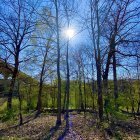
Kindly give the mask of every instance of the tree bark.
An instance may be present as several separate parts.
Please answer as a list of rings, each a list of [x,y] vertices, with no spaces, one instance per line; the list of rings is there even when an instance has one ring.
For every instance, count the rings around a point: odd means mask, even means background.
[[[79,106],[81,110],[85,110],[84,109],[83,99],[81,85],[82,87],[81,78],[81,73],[80,66],[78,66],[79,68],[79,77],[78,81],[79,89]]]
[[[42,111],[42,98],[41,100],[43,86],[43,77],[45,72],[45,68],[48,51],[49,43],[49,40],[46,47],[45,55],[43,61],[42,69],[41,72],[40,76],[39,87],[38,100],[36,110],[37,108],[36,118]]]
[[[116,63],[116,55],[114,50],[113,57],[113,75],[114,89],[114,95],[115,103],[115,107],[118,111],[117,97],[118,99],[118,87],[117,76]],[[115,48],[114,47],[114,49],[115,49]]]
[[[98,104],[99,118],[101,122],[103,118],[103,105],[102,92],[102,85],[101,72],[101,65],[99,62],[100,62],[98,59],[99,63],[98,61],[97,64],[97,79],[98,93]]]
[[[69,44],[68,45],[69,41],[67,44],[67,51],[66,56],[67,70],[67,74],[66,87],[66,91],[67,95],[66,93],[67,97],[67,99],[66,102],[67,100],[66,105],[66,122],[67,130],[69,130],[69,95],[70,83],[69,70],[69,52],[68,48]]]
[[[22,110],[22,101],[20,91],[20,84],[18,80],[18,92],[19,106],[19,125],[22,125],[23,123]]]
[[[98,92],[98,104],[99,118],[101,122],[103,118],[103,106],[102,91],[102,80],[101,65],[101,58],[100,43],[100,28],[99,17],[98,4],[99,4],[97,0],[96,0],[95,5],[96,3],[95,8],[96,15],[97,25],[97,29],[98,33],[97,38],[97,44],[96,59],[97,74],[97,78]]]
[[[12,77],[10,85],[9,94],[7,102],[7,109],[10,110],[12,109],[12,96],[14,89],[16,81],[16,80],[18,73],[19,62],[19,58],[20,46],[16,46],[16,52],[15,61],[14,70],[12,74]]]
[[[58,4],[58,0],[55,0],[55,4],[56,16],[56,26],[57,40],[57,72],[58,84],[57,82],[58,89],[57,104],[58,113],[57,114],[57,118],[56,125],[61,125],[61,84],[60,69],[60,48],[59,44],[60,46],[59,39],[59,15]]]

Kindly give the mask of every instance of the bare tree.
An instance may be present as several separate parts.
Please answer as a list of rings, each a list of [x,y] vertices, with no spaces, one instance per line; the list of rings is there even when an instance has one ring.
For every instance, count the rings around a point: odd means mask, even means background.
[[[57,40],[57,72],[58,84],[57,82],[58,90],[57,105],[58,112],[57,116],[57,120],[56,125],[60,125],[61,123],[61,83],[60,68],[60,38],[59,31],[60,33],[59,28],[59,7],[58,2],[59,4],[58,0],[55,0],[54,3],[55,7],[56,21],[56,30],[57,38],[56,36]]]
[[[7,108],[10,109],[12,108],[12,95],[13,91],[17,76],[18,76],[19,64],[26,60],[21,60],[21,52],[31,45],[28,42],[34,29],[34,24],[33,20],[35,20],[34,11],[35,5],[30,3],[29,1],[24,1],[18,0],[16,1],[10,0],[8,1],[1,1],[3,5],[4,8],[1,10],[0,15],[0,30],[3,41],[2,45],[8,53],[8,57],[6,57],[11,59],[13,64],[12,77],[10,86],[8,99]],[[5,11],[8,9],[10,12]]]
[[[69,102],[70,86],[70,76],[69,61],[69,49],[70,39],[72,39],[68,36],[67,35],[68,39],[66,45],[66,90],[65,92],[64,107],[66,103],[66,124],[68,130],[69,128]],[[66,0],[63,0],[62,3],[64,10],[65,17],[64,15],[65,19],[66,18],[67,29],[68,31],[70,27],[70,23],[72,18],[71,18],[73,14],[75,9],[74,6],[74,0],[70,1]]]
[[[138,17],[140,13],[140,9],[137,5],[134,0],[125,0],[123,1],[114,1],[112,6],[110,8],[106,22],[105,22],[107,26],[106,25],[104,29],[106,38],[108,42],[108,51],[107,56],[105,69],[103,74],[104,84],[105,89],[106,87],[106,92],[108,95],[108,90],[107,92],[108,86],[108,80],[109,68],[112,63],[113,67],[113,71],[114,87],[114,95],[116,110],[118,107],[117,103],[116,101],[118,97],[118,93],[117,74],[117,67],[118,65],[116,59],[117,59],[117,55],[123,55],[123,53],[121,53],[123,49],[121,48],[125,47],[126,52],[129,52],[125,55],[124,53],[124,56],[130,56],[134,57],[135,55],[136,54],[131,54],[128,50],[130,46],[131,43],[137,43],[139,40],[133,37],[134,32],[136,33],[138,29],[139,19]],[[126,46],[127,43],[127,48]]]
[[[100,20],[99,5],[99,1],[95,0],[91,0],[90,2],[91,18],[90,16],[91,28],[92,39],[94,50],[96,64],[97,74],[97,78],[98,94],[98,105],[99,117],[100,121],[102,121],[103,115],[103,107],[102,90],[102,72],[101,67],[102,69],[101,63],[102,65],[101,60],[101,54],[100,41],[101,33]],[[94,25],[94,21],[95,19],[95,23]]]
[[[39,16],[38,20],[36,24],[36,31],[33,36],[36,38],[33,38],[33,44],[38,47],[36,47],[36,51],[33,53],[37,53],[38,57],[34,59],[38,59],[38,61],[36,62],[39,66],[40,67],[41,65],[41,69],[39,75],[39,87],[38,98],[37,105],[36,109],[37,109],[36,117],[41,113],[42,109],[42,98],[41,100],[43,89],[43,85],[46,77],[49,70],[48,70],[50,66],[49,63],[49,53],[52,49],[52,44],[53,40],[52,35],[53,37],[53,31],[52,26],[54,25],[53,21],[54,17],[53,18],[48,9],[49,8],[43,8]],[[52,58],[51,63],[53,63],[53,59]]]
[[[37,117],[41,112],[42,108],[42,99],[41,99],[43,87],[44,80],[45,78],[44,77],[46,70],[45,66],[46,67],[47,58],[50,46],[50,39],[49,39],[46,45],[46,48],[43,60],[42,65],[40,76],[39,84],[39,88],[38,99],[36,110],[37,108],[37,115],[36,113]]]

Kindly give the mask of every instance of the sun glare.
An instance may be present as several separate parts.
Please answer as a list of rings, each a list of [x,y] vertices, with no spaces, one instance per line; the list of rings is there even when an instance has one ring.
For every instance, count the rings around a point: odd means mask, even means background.
[[[66,31],[66,35],[68,38],[72,38],[74,35],[74,30],[72,29],[67,29]]]

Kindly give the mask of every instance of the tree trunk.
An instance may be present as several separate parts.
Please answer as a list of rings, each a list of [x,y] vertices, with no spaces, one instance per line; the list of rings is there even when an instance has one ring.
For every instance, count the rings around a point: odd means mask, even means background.
[[[100,29],[100,25],[99,10],[99,1],[97,0],[94,1],[94,3],[93,2],[92,0],[90,2],[91,8],[90,6],[91,10],[91,26],[92,34],[92,38],[94,49],[95,58],[96,62],[97,75],[97,79],[98,95],[98,106],[99,118],[101,122],[103,118],[103,106],[102,91],[102,80],[101,65],[101,57],[100,42],[100,38],[101,34]],[[95,28],[94,24],[96,24],[97,30],[96,32],[95,29]],[[95,36],[95,32],[97,33],[97,36]],[[93,9],[93,4],[94,4],[94,8],[96,9]],[[96,23],[93,22],[96,21]],[[94,14],[96,15],[93,15]]]
[[[67,71],[67,76],[66,87],[66,91],[67,95],[66,93],[67,97],[67,99],[66,102],[67,100],[66,105],[66,126],[68,131],[69,129],[69,95],[70,83],[69,70],[69,54],[68,47],[69,45],[67,41],[67,50],[66,57]]]
[[[84,109],[85,111],[87,107],[87,103],[86,90],[86,86],[85,79],[85,75],[84,77],[84,96],[85,100],[84,98],[85,102],[85,106]]]
[[[42,111],[42,98],[41,100],[43,88],[44,82],[44,76],[46,71],[45,66],[46,68],[46,64],[48,53],[50,46],[49,47],[51,39],[52,35],[53,34],[49,35],[49,37],[47,39],[47,45],[46,43],[45,47],[46,45],[45,50],[44,49],[41,51],[44,51],[44,53],[43,57],[44,55],[43,60],[43,61],[41,65],[42,66],[41,69],[40,78],[39,82],[39,86],[38,99],[36,109],[37,109],[36,118]]]
[[[94,99],[95,101],[94,96],[95,92],[95,88],[94,75],[94,68],[93,59],[93,55],[92,58],[92,79],[91,83],[92,95],[93,102],[93,106],[92,107],[94,111],[95,109],[95,104]]]
[[[42,68],[40,76],[39,87],[38,100],[36,109],[37,109],[36,117],[41,113],[42,109],[42,99],[41,98],[42,94],[43,82],[43,78],[45,71],[44,72],[45,68],[46,62],[48,51],[49,41],[48,41],[45,52],[45,56],[44,56]]]
[[[117,77],[116,64],[116,55],[114,50],[113,57],[113,75],[114,89],[114,95],[115,103],[115,107],[118,111],[117,97],[118,99],[118,86]],[[114,47],[114,49],[115,49],[115,48]]]
[[[18,80],[18,92],[19,106],[19,125],[22,125],[23,123],[22,110],[22,101],[20,93],[20,84]]]
[[[66,104],[67,92],[66,93],[67,86],[67,82],[65,86],[65,87],[64,100],[63,111],[66,109]]]
[[[12,79],[11,80],[9,92],[7,103],[7,109],[10,110],[12,109],[12,96],[14,89],[16,81],[16,78],[18,74],[19,60],[18,62],[19,56],[19,46],[17,49],[17,53],[15,57],[15,61],[14,70],[12,74]]]
[[[42,99],[41,98],[42,94],[43,82],[41,81],[40,80],[39,87],[38,100],[36,109],[37,109],[36,117],[41,113],[42,109]]]
[[[99,2],[96,0],[95,5],[96,18],[97,22],[97,29],[98,33],[97,40],[97,45],[96,56],[96,60],[97,74],[97,78],[98,92],[98,104],[99,118],[101,122],[103,118],[103,106],[102,91],[102,80],[101,65],[101,57],[100,42],[100,28],[99,17],[98,8]]]
[[[57,71],[58,85],[57,83],[58,89],[57,104],[58,113],[57,114],[57,118],[56,125],[61,125],[61,84],[60,69],[60,48],[59,44],[60,46],[59,41],[59,17],[58,4],[58,0],[55,0],[55,4],[56,16],[56,26],[57,40]]]
[[[10,110],[12,109],[12,100],[13,90],[15,85],[16,77],[16,73],[15,73],[12,78],[11,82],[10,87],[8,98],[7,105],[7,109]]]
[[[92,90],[92,96],[93,102],[92,107],[94,111],[95,109],[95,100],[94,102],[95,98],[95,88],[94,79],[92,77],[92,84],[91,82],[92,86],[91,84],[92,88],[91,86]]]
[[[140,82],[140,67],[139,69],[140,65],[139,58],[137,56],[137,80],[139,81],[137,81],[138,95],[138,104],[137,113],[139,113],[140,109],[140,86],[139,88]]]
[[[78,66],[79,68],[79,77],[78,81],[79,89],[79,106],[81,110],[84,110],[83,98],[82,94],[82,90],[81,85],[82,87],[81,78],[81,73],[80,66]]]
[[[28,113],[30,111],[31,101],[31,83],[30,83],[28,88],[29,88],[27,91],[27,98],[28,98],[27,100],[28,104],[27,102],[27,107]]]
[[[113,54],[112,52],[111,45],[110,47],[110,51],[109,51],[107,59],[106,66],[105,70],[103,74],[103,78],[104,90],[106,98],[109,99],[108,86],[108,80],[109,68],[111,59]]]
[[[101,73],[101,66],[99,62],[101,61],[97,62],[97,79],[98,93],[98,104],[99,118],[101,122],[103,118],[103,105],[102,92],[102,86]]]

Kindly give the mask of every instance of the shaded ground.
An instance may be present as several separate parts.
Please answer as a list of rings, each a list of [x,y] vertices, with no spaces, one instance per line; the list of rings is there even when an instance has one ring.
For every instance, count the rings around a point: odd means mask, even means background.
[[[101,129],[97,128],[98,126],[97,121],[94,117],[94,119],[90,116],[84,117],[86,116],[82,115],[78,114],[79,115],[71,115],[70,120],[71,122],[70,131],[69,131],[64,139],[65,140],[95,140],[93,139],[98,140],[104,140],[104,135]]]
[[[14,127],[9,127],[9,125],[5,123],[0,123],[0,139],[10,139],[13,137],[17,139],[26,139],[35,140],[39,139],[62,140],[110,140],[112,139],[117,140],[121,139],[128,140],[140,140],[140,121],[131,119],[132,120],[126,121],[114,120],[113,123],[107,124],[109,123],[104,123],[106,122],[100,124],[96,118],[97,118],[96,114],[92,115],[88,113],[87,112],[86,117],[83,113],[79,114],[75,113],[71,113],[70,116],[69,123],[70,127],[69,132],[65,133],[65,122],[66,121],[62,120],[62,125],[54,131],[52,128],[55,124],[56,120],[56,116],[46,115],[45,114],[35,119],[31,118],[29,122],[24,124],[25,125]]]
[[[54,125],[55,125],[56,117],[57,116],[53,116],[41,115],[42,116],[35,119],[33,117],[28,120],[30,122],[23,124],[25,125],[19,126],[8,127],[10,126],[7,124],[0,123],[0,139],[4,139],[3,140],[10,138],[9,139],[13,137],[17,139],[19,138],[19,139],[23,138],[21,139],[29,139],[34,140],[41,139],[45,134],[46,136],[46,132],[48,132],[50,128]]]
[[[140,121],[131,119],[132,120],[126,121],[114,120],[113,122],[109,124],[104,122],[100,124],[96,118],[98,117],[95,115],[91,115],[87,114],[86,118],[84,115],[85,114],[71,114],[70,117],[70,128],[69,133],[68,131],[63,139],[64,140],[140,140]],[[59,138],[57,133],[57,135],[54,135],[52,139],[55,140]],[[61,140],[60,138],[59,140]]]

